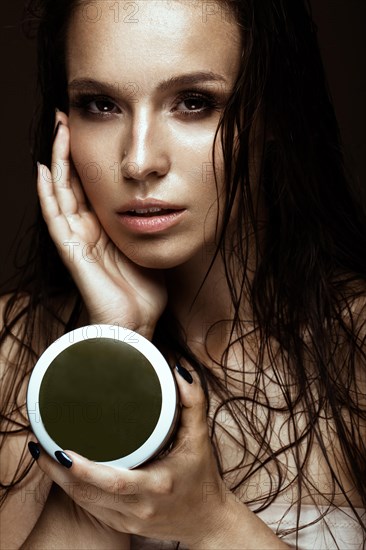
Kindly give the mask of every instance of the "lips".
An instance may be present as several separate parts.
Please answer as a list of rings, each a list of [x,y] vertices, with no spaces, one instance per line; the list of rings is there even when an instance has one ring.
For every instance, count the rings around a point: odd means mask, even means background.
[[[168,203],[155,199],[135,200],[128,203],[124,204],[117,214],[120,223],[127,229],[135,233],[157,233],[168,230],[178,224],[185,216],[187,212],[185,208],[179,205]]]
[[[173,203],[162,201],[158,199],[152,198],[146,199],[137,199],[130,201],[126,203],[118,210],[118,214],[135,216],[148,217],[159,216],[173,213],[174,212],[178,212],[184,210],[184,207]]]
[[[132,209],[124,213],[128,215],[139,217],[146,217],[161,216],[173,213],[173,212],[177,210],[172,209],[168,209],[156,207],[150,207],[152,208],[136,209]]]

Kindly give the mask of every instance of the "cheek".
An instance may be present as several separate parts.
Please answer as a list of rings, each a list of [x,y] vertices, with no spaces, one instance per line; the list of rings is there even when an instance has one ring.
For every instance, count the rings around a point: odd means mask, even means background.
[[[109,141],[101,139],[91,132],[83,130],[75,129],[70,124],[70,150],[72,159],[85,192],[93,204],[93,197],[99,197],[101,189],[104,185],[114,181],[115,175],[116,156],[108,145]],[[99,185],[103,183],[103,186]]]
[[[203,168],[203,175],[204,191],[207,195],[208,201],[212,206],[212,210],[215,210],[217,216],[219,210],[221,214],[225,204],[225,187],[224,168],[223,157],[221,149],[221,145],[216,144],[215,155],[215,168],[212,161],[212,149],[210,153],[210,162],[206,163]]]

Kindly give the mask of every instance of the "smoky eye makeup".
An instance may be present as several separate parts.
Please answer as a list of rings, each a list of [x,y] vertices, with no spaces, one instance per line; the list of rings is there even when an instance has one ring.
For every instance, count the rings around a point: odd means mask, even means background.
[[[175,94],[173,99],[169,101],[170,105],[169,110],[171,115],[181,118],[203,118],[209,116],[214,112],[220,111],[223,106],[223,101],[214,94],[207,91],[195,90],[185,90]],[[82,117],[86,117],[92,119],[109,119],[114,116],[123,114],[124,110],[115,100],[106,95],[98,93],[72,92],[69,99],[69,107],[79,112]]]
[[[156,456],[168,444],[176,426],[179,411],[175,381],[171,369],[155,346],[136,333],[120,328],[116,339],[116,331],[105,325],[83,327],[65,335],[55,342],[42,354],[33,371],[29,383],[27,395],[27,407],[29,419],[33,430],[40,443],[53,458],[58,450],[72,450],[91,460],[119,467],[133,468]]]
[[[219,110],[220,104],[216,97],[212,94],[194,91],[185,91],[178,95],[173,111],[175,113],[182,116],[194,116],[199,117],[207,115],[214,111]]]
[[[103,118],[109,117],[116,114],[121,114],[122,110],[114,100],[105,95],[89,93],[78,93],[72,95],[69,100],[69,107],[80,112],[83,115],[88,115]]]

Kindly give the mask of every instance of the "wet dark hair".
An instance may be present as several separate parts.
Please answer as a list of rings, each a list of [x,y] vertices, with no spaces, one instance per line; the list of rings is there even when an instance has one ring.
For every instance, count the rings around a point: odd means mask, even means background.
[[[153,339],[158,346],[186,359],[198,372],[209,401],[212,390],[221,398],[210,422],[211,435],[221,473],[227,479],[231,473],[224,464],[220,449],[224,437],[231,438],[221,417],[229,417],[236,428],[242,453],[237,459],[235,481],[231,486],[245,502],[261,511],[291,486],[296,494],[291,504],[300,510],[302,497],[323,497],[330,505],[338,493],[358,516],[339,475],[339,455],[355,488],[366,506],[365,388],[358,385],[365,363],[366,200],[363,186],[346,173],[338,128],[318,48],[316,30],[308,3],[303,0],[220,0],[241,27],[243,42],[241,64],[236,83],[224,111],[216,137],[222,144],[227,192],[224,221],[216,254],[222,254],[235,313],[230,330],[223,335],[228,344],[219,365],[224,374],[224,382],[196,358],[187,345],[183,331],[169,311],[164,312]],[[41,306],[56,320],[61,319],[61,308],[55,307],[55,297],[72,296],[74,307],[62,330],[70,330],[76,326],[82,305],[79,293],[59,258],[40,214],[35,229],[35,246],[7,304],[3,340],[12,333],[16,323],[23,322],[22,351],[31,354],[37,307]],[[38,38],[40,109],[37,115],[33,153],[34,159],[50,165],[55,106],[68,113],[65,68],[63,56],[67,25],[73,9],[79,3],[68,0],[33,0],[28,3],[26,23],[36,22]],[[310,473],[311,452],[316,444],[331,482],[326,495],[315,485]],[[240,393],[229,393],[228,384],[239,375],[230,369],[229,354],[234,345],[242,350],[242,365],[250,363],[256,368],[250,374],[243,368]],[[27,419],[22,423],[11,421],[10,401],[5,398],[2,405],[3,435],[29,429]],[[258,135],[257,146],[261,154],[254,194],[250,167],[254,131]],[[279,418],[290,439],[289,443],[279,448],[273,445],[272,433]],[[257,471],[262,471],[264,481],[260,491],[250,499],[246,490]],[[236,198],[239,204],[234,242],[228,223]],[[10,486],[20,482],[32,465],[24,460]],[[249,295],[252,312],[251,319],[242,319],[242,304]],[[48,324],[42,328],[46,345],[55,337]],[[14,316],[15,303],[24,295],[29,297],[23,308]],[[286,479],[290,459],[296,465],[296,473]],[[255,439],[257,450],[252,455],[247,441]],[[275,396],[267,391],[268,382],[277,391]],[[262,206],[265,211],[265,222],[259,218]],[[252,356],[253,340],[258,351]],[[214,325],[209,332],[220,329]]]

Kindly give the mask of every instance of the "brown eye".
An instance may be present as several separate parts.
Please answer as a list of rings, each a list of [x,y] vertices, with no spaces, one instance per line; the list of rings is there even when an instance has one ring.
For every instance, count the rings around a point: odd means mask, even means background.
[[[190,111],[201,110],[205,108],[207,102],[202,98],[188,98],[181,102],[181,103],[185,105],[186,109]]]
[[[188,96],[182,99],[177,103],[176,110],[179,112],[201,112],[205,110],[210,107],[210,103],[206,98],[199,96]]]
[[[98,95],[88,94],[83,94],[71,99],[70,104],[72,108],[78,109],[85,114],[102,117],[104,116],[107,117],[114,114],[118,114],[122,112],[121,111],[114,101],[107,97],[102,96]]]
[[[216,99],[205,94],[190,92],[186,92],[188,93],[184,93],[177,98],[173,111],[179,116],[185,116],[198,117],[209,116],[212,112],[217,106]]]
[[[96,109],[97,112],[102,113],[112,113],[115,108],[116,110],[116,106],[111,102],[112,101],[101,99],[93,101],[89,105],[91,113],[96,111],[92,108],[93,104],[95,105]]]

